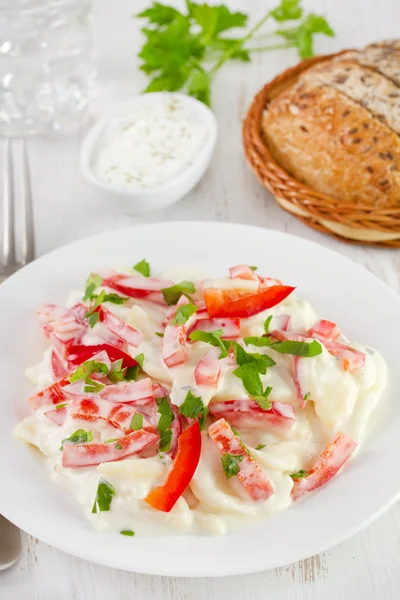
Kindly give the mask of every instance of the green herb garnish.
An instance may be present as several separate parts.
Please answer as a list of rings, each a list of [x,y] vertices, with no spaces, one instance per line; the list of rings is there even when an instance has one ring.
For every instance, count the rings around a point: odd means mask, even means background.
[[[120,533],[121,535],[133,537],[135,535],[134,531],[130,530],[124,530],[120,531]]]
[[[203,431],[207,415],[209,411],[202,401],[201,397],[196,397],[189,389],[185,398],[184,402],[180,405],[179,409],[179,413],[183,415],[188,418],[198,418],[201,430]]]
[[[91,273],[88,278],[85,285],[85,290],[83,298],[84,301],[89,300],[93,298],[94,291],[101,285],[103,280],[100,276],[93,273]]]
[[[124,377],[125,381],[136,381],[139,371],[139,366],[135,365],[137,366],[129,367],[127,368]]]
[[[170,427],[175,418],[169,402],[167,397],[157,400],[160,400],[158,407],[158,412],[160,416],[157,427],[160,435],[160,439],[159,448],[160,452],[165,452],[169,451],[172,439],[172,431]]]
[[[122,445],[118,443],[115,445],[115,449],[120,450],[122,450]]]
[[[294,480],[303,478],[308,476],[309,474],[309,472],[301,469],[297,472],[290,475],[290,477]]]
[[[268,397],[272,390],[272,388],[268,386],[264,391],[257,365],[253,362],[244,364],[234,371],[232,374],[241,379],[244,387],[248,393],[252,396],[259,406],[264,410],[268,410],[271,408],[272,404]]]
[[[60,449],[63,450],[64,444],[74,444],[87,443],[92,442],[93,438],[91,431],[87,431],[80,429],[75,432],[68,438],[62,440]]]
[[[229,479],[234,476],[238,474],[240,470],[239,462],[243,461],[243,455],[233,455],[229,453],[222,454],[221,460],[225,475],[227,479]]]
[[[156,332],[155,334],[159,337],[162,338],[164,337],[164,333],[160,332]]]
[[[109,511],[112,499],[116,494],[114,486],[102,478],[100,478],[97,490],[96,496],[92,510],[92,514],[97,514],[95,513]]]
[[[307,401],[309,399],[311,392],[307,392],[304,397],[304,401]]]
[[[170,323],[172,325],[178,325],[185,324],[191,316],[197,312],[198,308],[192,303],[190,302],[178,307],[174,316]]]
[[[99,391],[105,387],[105,386],[96,380],[93,379],[89,376],[93,373],[100,373],[104,375],[104,376],[108,375],[108,368],[107,364],[94,360],[88,360],[78,367],[72,374],[69,380],[72,383],[83,380],[85,382],[84,391],[87,393],[95,393]]]
[[[247,26],[248,16],[242,12],[233,12],[225,5],[198,4],[190,0],[186,0],[186,11],[180,11],[168,5],[156,2],[136,16],[147,20],[147,25],[141,29],[146,40],[138,56],[143,60],[140,69],[152,79],[147,87],[146,92],[183,90],[190,95],[209,105],[211,94],[211,84],[220,68],[229,60],[233,59],[249,62],[254,52],[261,52],[283,48],[296,48],[301,58],[313,56],[313,40],[315,34],[335,35],[324,17],[313,14],[304,15],[299,0],[281,0],[277,7],[271,9],[250,29],[242,31]],[[279,24],[279,28],[271,31],[270,36],[278,35],[283,39],[283,43],[263,45],[257,42],[255,35],[268,20]],[[282,23],[294,22],[294,26],[282,28]],[[230,34],[233,29],[241,30],[235,37]]]
[[[250,266],[250,269],[253,271],[257,271],[258,269],[258,267],[256,266]]]
[[[114,293],[107,294],[103,289],[99,294],[92,294],[90,298],[95,301],[93,304],[83,317],[88,318],[90,327],[94,328],[94,326],[99,320],[100,315],[98,310],[97,310],[100,305],[106,302],[109,302],[115,304],[120,305],[129,300],[129,297],[124,297]]]
[[[135,413],[132,418],[130,424],[130,429],[135,430],[139,430],[143,428],[144,420],[144,419],[143,415],[139,413]]]
[[[266,447],[266,444],[258,444],[255,448],[256,450],[260,450]]]
[[[173,305],[177,303],[182,295],[183,294],[191,300],[190,294],[194,294],[196,290],[195,291],[195,286],[192,282],[188,281],[183,281],[170,287],[165,288],[161,290],[165,301],[169,305]]]
[[[269,356],[265,354],[262,355],[258,353],[249,353],[245,350],[239,344],[235,342],[233,346],[235,354],[235,359],[238,365],[241,366],[248,363],[255,363],[257,367],[258,372],[265,375],[267,368],[276,365],[275,361]]]
[[[134,359],[139,365],[142,370],[143,368],[143,366],[145,357],[143,353],[141,353],[134,357]]]
[[[274,341],[271,337],[267,336],[257,337],[251,336],[243,338],[246,345],[252,345],[260,347],[268,347],[282,354],[287,354],[302,357],[314,357],[322,353],[322,349],[321,345],[316,339],[311,342],[293,341],[290,340],[286,341]]]
[[[60,403],[56,405],[55,406],[55,410],[60,410],[66,407],[67,405],[67,403]]]
[[[136,264],[133,268],[145,277],[149,277],[150,275],[150,266],[146,259],[142,259],[141,261]]]
[[[268,335],[269,331],[269,326],[273,317],[272,315],[269,315],[265,321],[264,324],[264,330],[267,335]]]
[[[198,330],[193,331],[188,338],[192,341],[201,341],[210,344],[215,347],[221,347],[221,353],[219,359],[224,358],[228,356],[229,350],[232,342],[224,340],[221,337],[225,331],[222,329],[211,332],[209,332]]]

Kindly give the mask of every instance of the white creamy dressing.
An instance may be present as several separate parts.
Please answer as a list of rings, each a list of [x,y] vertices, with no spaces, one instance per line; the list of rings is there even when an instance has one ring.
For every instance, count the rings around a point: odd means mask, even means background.
[[[189,488],[168,514],[150,507],[144,500],[150,490],[164,481],[171,463],[169,457],[132,458],[85,468],[63,468],[61,464],[60,440],[68,437],[79,428],[88,429],[88,423],[69,419],[60,428],[42,414],[49,408],[40,409],[16,427],[18,437],[36,446],[47,456],[47,464],[51,479],[70,491],[83,506],[85,514],[98,530],[119,532],[123,529],[132,529],[139,535],[196,532],[219,534],[236,528],[250,519],[265,517],[288,507],[291,502],[290,492],[293,484],[290,474],[310,467],[325,445],[330,442],[338,431],[346,433],[359,443],[363,440],[371,414],[386,384],[386,363],[375,350],[352,344],[366,355],[365,367],[352,373],[345,371],[339,360],[325,350],[317,357],[299,359],[299,377],[302,390],[310,391],[310,399],[302,412],[299,408],[292,376],[292,357],[266,348],[248,346],[248,352],[268,353],[277,363],[261,378],[264,386],[272,386],[271,400],[294,405],[297,422],[289,431],[274,430],[267,426],[256,429],[236,428],[250,451],[273,485],[276,492],[266,501],[254,503],[236,477],[227,480],[223,471],[219,451],[205,431],[202,435],[202,450],[200,462]],[[160,329],[164,311],[154,305],[151,310],[145,301],[134,300],[134,306],[129,307],[110,304],[108,308],[144,334],[144,340],[138,348],[129,347],[133,357],[141,352],[145,354],[144,369],[154,379],[171,387],[171,402],[180,406],[189,388],[207,404],[212,399],[244,399],[248,397],[240,379],[231,374],[235,367],[226,359],[221,360],[222,372],[217,388],[195,387],[194,368],[200,359],[211,347],[202,341],[188,346],[189,356],[188,363],[167,369],[161,357],[162,338],[154,334]],[[291,330],[302,334],[318,320],[318,316],[308,302],[292,295],[275,307],[241,322],[241,336],[262,335],[265,318],[272,314],[271,330],[278,326],[280,315],[291,315]],[[91,513],[100,475],[115,487],[116,493],[109,512]],[[39,388],[48,385],[51,381],[48,351],[40,365],[27,370],[27,375]],[[95,423],[94,442],[117,437],[115,428],[105,423],[101,428]],[[70,307],[83,292],[73,292],[69,300]],[[262,450],[254,449],[258,444],[266,444]]]
[[[148,188],[162,184],[181,172],[191,163],[200,146],[205,140],[208,131],[205,125],[198,121],[180,99],[174,96],[170,97],[155,98],[143,97],[143,102],[130,112],[114,119],[110,124],[108,132],[99,151],[95,165],[95,173],[102,181],[122,189]]]

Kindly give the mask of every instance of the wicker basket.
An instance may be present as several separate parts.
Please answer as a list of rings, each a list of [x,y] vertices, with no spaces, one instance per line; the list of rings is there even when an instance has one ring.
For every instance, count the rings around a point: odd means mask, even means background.
[[[294,67],[288,69],[271,81],[255,96],[243,125],[243,140],[245,153],[252,168],[261,182],[274,196],[282,208],[301,219],[305,224],[319,231],[331,234],[350,242],[400,248],[400,208],[377,208],[346,203],[313,190],[295,179],[274,161],[261,134],[260,124],[263,112],[278,94],[294,84],[305,69],[328,60],[337,55],[326,55],[305,60]]]

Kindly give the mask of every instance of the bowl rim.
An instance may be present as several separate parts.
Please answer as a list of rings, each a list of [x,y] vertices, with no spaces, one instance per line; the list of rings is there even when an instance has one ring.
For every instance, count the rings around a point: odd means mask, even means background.
[[[85,177],[96,186],[108,192],[134,199],[161,196],[175,190],[178,187],[184,186],[190,179],[202,163],[206,163],[211,155],[216,143],[218,128],[216,117],[209,107],[193,97],[181,93],[164,91],[162,92],[140,93],[133,96],[128,100],[118,103],[101,117],[97,121],[87,134],[81,146],[80,155],[80,166]],[[140,103],[148,103],[156,97],[166,97],[168,96],[177,98],[185,104],[194,106],[194,111],[201,115],[201,120],[207,128],[208,133],[204,142],[186,167],[164,183],[146,188],[132,189],[124,189],[105,182],[95,175],[91,162],[98,147],[98,141],[113,119],[123,115],[132,107]]]

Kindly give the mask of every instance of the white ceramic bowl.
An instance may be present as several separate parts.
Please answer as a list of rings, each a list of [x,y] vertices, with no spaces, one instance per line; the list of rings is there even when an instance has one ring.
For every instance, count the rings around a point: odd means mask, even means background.
[[[103,198],[118,204],[124,211],[136,214],[140,214],[164,207],[176,202],[186,195],[200,180],[209,165],[215,145],[217,134],[217,123],[214,115],[211,110],[202,103],[191,97],[181,94],[166,92],[158,92],[135,96],[130,100],[121,104],[100,119],[85,138],[81,150],[80,161],[82,170],[86,178],[99,189]],[[137,105],[152,101],[157,97],[173,96],[187,107],[193,117],[205,126],[207,130],[206,137],[199,150],[194,156],[192,161],[183,168],[183,170],[163,184],[141,189],[123,189],[103,181],[95,174],[94,163],[98,152],[106,138],[113,134],[112,123],[114,119],[134,110]]]

